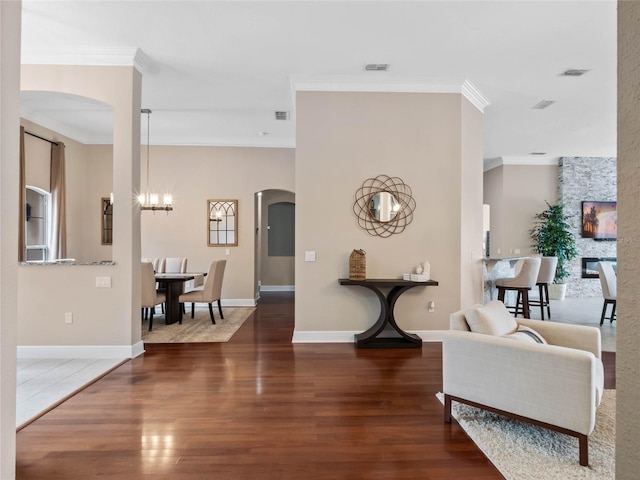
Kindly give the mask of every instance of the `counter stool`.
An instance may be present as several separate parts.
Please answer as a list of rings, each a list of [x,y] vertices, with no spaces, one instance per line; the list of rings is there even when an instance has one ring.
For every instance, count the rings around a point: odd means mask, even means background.
[[[551,319],[548,285],[552,283],[555,277],[558,260],[557,257],[550,256],[548,257],[542,257],[536,284],[538,286],[539,294],[539,300],[529,300],[529,306],[539,306],[541,313],[541,319],[545,321],[545,306],[547,311],[548,319]]]
[[[532,257],[523,259],[522,267],[515,277],[502,278],[496,279],[495,284],[498,290],[498,299],[504,303],[504,300],[506,291],[516,291],[517,295],[514,314],[516,317],[520,312],[526,318],[530,318],[530,306],[528,293],[536,284],[541,263],[541,257]],[[520,304],[522,304],[522,308],[520,311]]]

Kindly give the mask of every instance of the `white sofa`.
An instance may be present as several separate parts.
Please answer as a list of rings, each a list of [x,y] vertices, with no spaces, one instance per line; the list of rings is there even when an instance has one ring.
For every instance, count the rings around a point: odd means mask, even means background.
[[[599,329],[591,327],[513,318],[501,302],[495,301],[484,305],[453,313],[450,318],[450,330],[443,339],[443,391],[445,399],[445,421],[451,422],[451,401],[456,401],[499,413],[577,437],[579,441],[580,465],[588,466],[588,436],[595,428],[596,410],[602,398],[604,375],[601,357],[601,339]],[[533,328],[547,343],[538,343],[525,333],[512,334],[514,329]]]

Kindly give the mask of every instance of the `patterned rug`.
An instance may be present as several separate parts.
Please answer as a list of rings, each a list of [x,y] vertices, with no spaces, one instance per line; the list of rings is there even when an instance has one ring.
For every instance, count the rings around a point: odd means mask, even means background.
[[[142,321],[142,339],[144,343],[185,343],[208,342],[228,342],[235,333],[256,309],[252,307],[223,307],[224,319],[220,319],[216,305],[214,305],[214,313],[216,324],[212,324],[207,306],[201,307],[196,306],[195,318],[191,320],[190,305],[188,305],[186,314],[184,314],[182,324],[176,323],[169,325],[164,324],[164,315],[160,313],[160,307],[156,308],[158,312],[154,317],[153,328],[151,332],[148,331],[148,320]]]
[[[573,437],[455,402],[452,403],[452,414],[464,430],[507,480],[535,480],[584,479],[603,480],[615,478],[615,424],[616,394],[615,390],[605,390],[601,404],[597,410],[596,426],[589,438],[589,467],[581,467],[578,462],[578,440]],[[443,403],[443,393],[437,393],[438,399]]]

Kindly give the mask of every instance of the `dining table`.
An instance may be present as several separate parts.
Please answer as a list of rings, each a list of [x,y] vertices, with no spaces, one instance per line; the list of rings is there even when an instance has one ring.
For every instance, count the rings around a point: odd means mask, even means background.
[[[185,282],[195,279],[199,275],[206,275],[202,273],[155,273],[155,279],[158,283],[160,288],[165,290],[166,299],[165,312],[165,324],[169,325],[177,322],[182,323],[182,308],[179,302],[179,297],[184,291]]]

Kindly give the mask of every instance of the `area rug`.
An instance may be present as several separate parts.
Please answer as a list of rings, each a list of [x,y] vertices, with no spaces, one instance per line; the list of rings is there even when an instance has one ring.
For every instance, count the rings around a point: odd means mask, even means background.
[[[615,478],[615,420],[616,398],[615,390],[605,390],[602,402],[597,411],[596,426],[594,431],[589,437],[589,467],[581,467],[578,462],[578,440],[573,437],[505,417],[456,402],[452,402],[452,414],[464,430],[507,480],[519,480],[532,479],[539,480],[584,479],[602,480]],[[437,393],[438,400],[444,402],[443,393]]]
[[[223,309],[224,319],[220,319],[218,312],[214,305],[216,324],[211,324],[208,308],[206,307],[195,310],[195,318],[191,320],[190,308],[187,306],[187,312],[183,317],[182,324],[176,323],[165,326],[163,314],[154,315],[154,322],[152,331],[148,332],[148,320],[144,320],[142,324],[142,339],[144,343],[186,343],[209,342],[228,342],[236,332],[255,310],[255,308],[237,307],[228,307]]]

